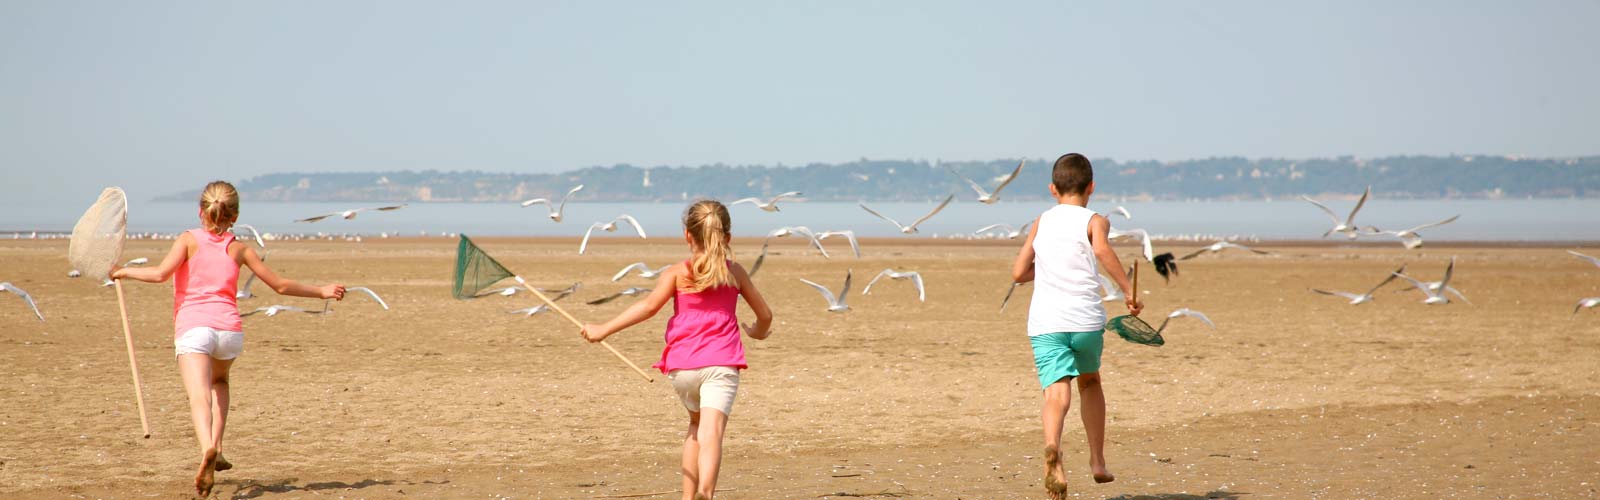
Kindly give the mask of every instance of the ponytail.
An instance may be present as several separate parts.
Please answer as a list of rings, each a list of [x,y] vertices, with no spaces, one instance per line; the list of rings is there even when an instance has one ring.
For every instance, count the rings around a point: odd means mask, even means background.
[[[690,267],[692,283],[689,289],[693,293],[720,286],[731,286],[735,285],[728,263],[734,258],[730,244],[731,236],[731,218],[727,209],[723,204],[715,200],[702,200],[694,203],[686,211],[683,219],[685,228],[693,240],[696,252]]]
[[[213,181],[203,189],[200,197],[201,221],[204,228],[214,234],[221,234],[230,229],[237,219],[239,212],[239,197],[237,191],[230,183],[223,181]]]

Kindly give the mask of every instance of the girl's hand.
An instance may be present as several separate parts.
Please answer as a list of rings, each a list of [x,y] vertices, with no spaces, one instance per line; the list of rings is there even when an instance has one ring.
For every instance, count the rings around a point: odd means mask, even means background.
[[[745,323],[741,323],[740,326],[744,333],[754,339],[759,340],[764,340],[770,336],[771,330],[769,329],[763,332],[757,332],[752,324]]]
[[[320,287],[319,290],[322,299],[342,300],[346,291],[344,285],[333,284]]]
[[[114,267],[110,273],[109,272],[108,278],[112,280],[119,280],[124,278],[126,276],[124,274],[125,268],[118,267]]]
[[[610,334],[605,329],[603,325],[591,324],[586,324],[580,333],[588,341],[592,343],[603,341]]]
[[[1138,316],[1142,310],[1144,304],[1138,298],[1130,295],[1126,299],[1125,303],[1130,315]]]

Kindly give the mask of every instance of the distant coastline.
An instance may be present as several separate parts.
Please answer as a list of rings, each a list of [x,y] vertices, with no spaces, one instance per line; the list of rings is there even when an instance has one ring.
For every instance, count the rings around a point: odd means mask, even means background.
[[[964,196],[975,192],[953,170],[990,190],[1022,160],[1006,158],[983,162],[943,162],[862,159],[854,162],[797,166],[725,165],[639,167],[630,165],[596,166],[556,173],[527,173],[475,171],[391,171],[269,174],[236,182],[244,199],[259,202],[511,202],[537,197],[557,197],[576,184],[587,186],[577,197],[591,201],[630,202],[673,201],[703,197],[726,199],[769,196],[786,191],[799,191],[812,201],[924,201],[952,193]],[[1401,156],[1378,158],[1256,159],[1225,157],[1166,162],[1096,159],[1097,197],[1136,200],[1261,200],[1299,197],[1336,198],[1356,196],[1369,184],[1378,199],[1600,198],[1600,156],[1565,158],[1526,158],[1511,156],[1459,155],[1455,156]],[[1042,185],[1049,182],[1050,159],[1029,159],[1018,179],[1004,190],[1003,199],[1043,200]],[[159,196],[156,201],[190,201],[197,195],[191,191]]]

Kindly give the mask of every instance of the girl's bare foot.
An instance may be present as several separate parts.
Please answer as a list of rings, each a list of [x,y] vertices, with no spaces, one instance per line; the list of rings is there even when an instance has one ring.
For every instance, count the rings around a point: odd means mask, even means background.
[[[233,468],[233,466],[219,451],[218,453],[214,468],[214,470],[219,472],[229,470]]]
[[[1093,478],[1096,483],[1107,483],[1115,481],[1115,476],[1107,470],[1102,467],[1099,471],[1093,473]]]
[[[1059,452],[1055,447],[1046,447],[1045,455],[1046,474],[1044,480],[1045,487],[1049,496],[1053,500],[1063,500],[1067,497],[1068,485],[1060,459]]]
[[[214,470],[218,453],[216,450],[209,450],[204,453],[200,468],[195,479],[195,486],[197,495],[203,498],[209,497],[214,484]]]

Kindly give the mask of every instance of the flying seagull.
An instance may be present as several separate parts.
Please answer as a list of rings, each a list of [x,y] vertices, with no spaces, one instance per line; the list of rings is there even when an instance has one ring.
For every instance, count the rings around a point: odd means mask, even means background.
[[[1174,254],[1167,252],[1156,256],[1152,261],[1155,270],[1164,278],[1164,282],[1170,283],[1170,277],[1179,275],[1178,268]]]
[[[598,305],[603,304],[624,296],[631,296],[653,292],[652,288],[631,287],[615,293],[608,296],[588,301],[587,305]]]
[[[745,198],[737,200],[731,203],[730,206],[745,203],[751,204],[764,211],[771,212],[779,212],[780,210],[777,204],[779,200],[788,197],[800,196],[803,193],[796,191],[792,191],[779,194],[764,203],[758,198]]]
[[[391,211],[406,207],[406,204],[392,206],[359,208],[333,213],[320,215],[293,221],[297,222],[313,223],[334,216],[339,216],[347,220],[354,219],[360,212],[367,211]]]
[[[917,226],[923,223],[938,213],[950,203],[954,199],[954,195],[950,195],[940,204],[931,211],[909,225],[904,225],[869,208],[862,202],[857,204],[863,209],[871,214],[895,225],[899,231],[904,234],[914,234],[918,232]]]
[[[1596,266],[1600,266],[1600,258],[1598,258],[1583,254],[1572,250],[1568,250],[1568,253],[1580,258],[1588,261]]]
[[[581,282],[575,282],[567,288],[558,290],[535,287],[540,293],[555,294],[550,300],[557,301],[571,295],[583,287]],[[507,297],[511,297],[524,290],[522,286],[510,286],[500,289],[492,290],[478,296],[498,295]]]
[[[1424,303],[1429,305],[1440,304],[1448,304],[1449,300],[1445,293],[1453,273],[1453,269],[1456,259],[1452,257],[1450,264],[1447,267],[1442,279],[1438,283],[1438,287],[1430,287],[1429,284],[1398,272],[1393,274],[1396,276],[1411,282],[1415,288],[1423,292],[1426,296]]]
[[[549,310],[549,306],[546,304],[541,304],[536,306],[528,308],[511,311],[508,312],[511,314],[522,314],[525,316],[533,316]]]
[[[923,279],[919,273],[914,271],[899,272],[892,269],[884,269],[867,284],[862,291],[862,295],[868,295],[873,286],[882,278],[886,276],[894,280],[910,279],[918,292],[919,302],[925,302],[925,291]]]
[[[1104,215],[1108,216],[1114,214],[1120,215],[1126,219],[1131,220],[1134,218],[1129,211],[1125,207],[1121,206],[1116,206],[1108,213]]]
[[[236,295],[236,300],[249,299],[255,296],[250,292],[250,288],[254,282],[258,277],[252,272],[250,277],[241,285],[237,288]],[[262,262],[266,262],[269,254],[268,250],[262,249],[259,258]]]
[[[328,312],[327,306],[325,302],[323,310],[309,310],[293,306],[279,305],[273,305],[266,307],[258,308],[252,311],[241,314],[239,316],[249,316],[262,313],[269,317],[274,316],[282,312],[301,312],[311,314],[324,314]]]
[[[1387,231],[1381,230],[1375,227],[1368,227],[1367,231],[1374,234],[1382,234],[1398,237],[1406,249],[1414,249],[1423,245],[1423,241],[1418,231],[1429,228],[1444,225],[1453,222],[1459,218],[1459,214],[1438,222],[1418,226],[1408,229],[1393,231]]]
[[[1315,205],[1327,214],[1335,224],[1333,228],[1324,233],[1324,238],[1334,233],[1345,233],[1349,239],[1355,239],[1359,236],[1360,231],[1354,222],[1354,218],[1370,195],[1371,188],[1369,185],[1350,213],[1343,221],[1328,207],[1304,195],[1300,198]]]
[[[1242,245],[1224,241],[1219,241],[1186,255],[1178,260],[1188,260],[1209,252],[1214,253],[1220,252],[1223,250],[1232,248],[1249,251],[1261,255],[1267,255],[1271,253],[1269,252],[1258,250]]]
[[[1215,324],[1203,313],[1186,308],[1181,308],[1171,312],[1162,322],[1157,329],[1158,334],[1162,332],[1168,324],[1170,320],[1176,318],[1184,316],[1196,318],[1200,320],[1215,330]]]
[[[39,310],[34,300],[29,293],[15,286],[8,282],[0,282],[0,289],[9,292],[18,296],[29,306],[41,322],[46,320]]]
[[[772,238],[779,238],[797,235],[806,237],[812,247],[816,248],[825,258],[831,258],[821,243],[818,236],[805,226],[790,226],[776,229],[768,233],[763,243],[761,252],[749,271],[749,275],[753,277],[761,268],[767,255]],[[851,242],[855,241],[852,233],[850,237]]]
[[[974,231],[974,235],[980,235],[992,232],[1007,239],[1015,239],[1028,232],[1033,221],[1029,221],[1019,228],[1015,228],[1008,224],[1001,223],[988,225]]]
[[[1448,293],[1458,298],[1468,305],[1473,304],[1459,290],[1452,286],[1445,285],[1442,281],[1430,281],[1421,283],[1427,287],[1428,291]],[[1403,292],[1414,289],[1415,285],[1405,285],[1405,287],[1396,292]]]
[[[259,231],[251,225],[247,224],[235,224],[233,227],[235,234],[239,228],[247,229],[251,235],[251,239],[259,249],[266,249],[265,241]]]
[[[1309,290],[1313,292],[1326,295],[1342,297],[1348,299],[1350,305],[1358,305],[1373,301],[1375,298],[1374,294],[1381,288],[1394,280],[1397,276],[1405,271],[1405,265],[1402,266],[1364,294],[1357,294],[1349,292],[1323,290],[1314,288]]]
[[[1575,315],[1582,309],[1587,308],[1593,308],[1600,304],[1600,297],[1591,297],[1582,299],[1578,302],[1572,314]]]
[[[630,272],[639,271],[637,276],[646,279],[652,279],[657,277],[663,272],[670,268],[671,264],[652,270],[643,262],[636,262],[625,267],[615,274],[611,279],[612,282],[616,282],[627,276]]]
[[[626,222],[631,225],[638,234],[641,239],[645,239],[646,235],[642,227],[635,218],[626,214],[622,214],[608,222],[603,223],[599,222],[592,223],[586,232],[580,246],[579,255],[585,254],[590,238],[594,231],[598,229],[609,232],[615,232],[618,227],[618,222]]]
[[[841,236],[846,238],[856,258],[860,259],[861,255],[858,240],[853,230],[840,230],[838,231],[828,231],[816,234],[816,238],[819,243],[819,251],[820,249],[820,241],[836,236]]]
[[[1115,229],[1110,229],[1107,234],[1108,240],[1114,240],[1127,237],[1137,237],[1142,246],[1143,255],[1147,261],[1154,261],[1153,249],[1149,233],[1143,229],[1131,229],[1119,231]]]
[[[978,195],[978,201],[985,204],[994,204],[998,202],[1000,198],[1000,191],[1003,189],[1017,177],[1026,161],[1024,160],[1008,175],[1000,179],[1000,183],[995,188],[993,192],[986,191],[983,187],[970,179],[962,175],[953,168],[946,166],[950,171],[958,177],[967,182]]]
[[[1103,295],[1103,301],[1108,302],[1123,300],[1126,296],[1115,284],[1111,279],[1102,274],[1097,273],[1096,277],[1102,289]]]
[[[568,191],[562,198],[559,204],[555,204],[552,200],[545,198],[537,198],[528,200],[521,202],[520,206],[524,208],[537,204],[541,204],[545,205],[548,211],[548,217],[555,222],[561,222],[563,217],[564,207],[573,194],[584,188],[584,185],[579,184]]]
[[[130,267],[141,266],[149,263],[149,259],[145,257],[140,257],[127,261],[122,267]]]
[[[821,293],[828,303],[827,312],[845,312],[850,309],[846,302],[851,282],[851,271],[847,270],[847,274],[842,288],[840,292],[837,296],[827,288],[814,282],[801,278],[799,280],[815,288]]]
[[[1015,291],[1019,286],[1025,285],[1028,283],[1020,282],[1012,282],[1004,298],[1000,307],[1000,311],[1003,312],[1005,308]]]

